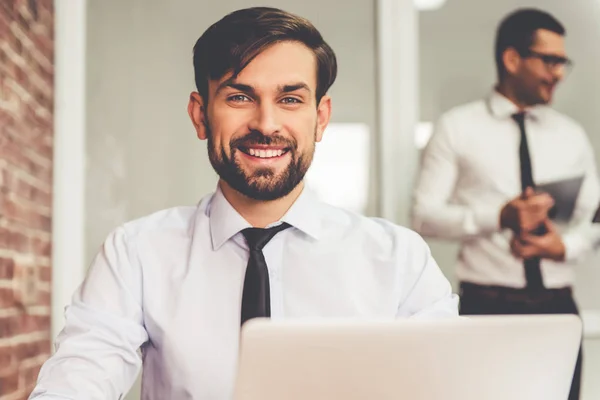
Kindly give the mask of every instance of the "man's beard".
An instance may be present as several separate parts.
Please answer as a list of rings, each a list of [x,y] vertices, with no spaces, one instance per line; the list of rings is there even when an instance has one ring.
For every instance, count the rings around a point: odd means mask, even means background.
[[[303,179],[312,161],[315,148],[313,143],[312,149],[302,154],[298,154],[297,145],[295,141],[276,135],[267,136],[258,131],[254,131],[240,138],[234,139],[230,142],[231,154],[229,158],[223,149],[216,149],[212,137],[212,133],[207,125],[208,151],[209,159],[214,169],[222,180],[238,192],[252,199],[264,201],[276,200],[289,194]],[[291,157],[291,161],[281,173],[277,173],[270,167],[258,168],[249,176],[236,159],[236,153],[240,151],[241,147],[252,147],[252,145],[269,145],[284,146]]]
[[[529,84],[524,79],[517,87],[516,93],[520,102],[525,105],[531,107],[539,105],[546,105],[550,103],[551,99],[545,98],[540,92],[542,87],[547,84],[544,82],[536,82],[533,84]],[[553,83],[556,84],[557,82]]]

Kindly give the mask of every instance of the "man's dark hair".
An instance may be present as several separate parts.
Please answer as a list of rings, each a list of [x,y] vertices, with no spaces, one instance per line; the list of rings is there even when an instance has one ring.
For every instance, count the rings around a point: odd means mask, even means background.
[[[335,80],[337,73],[337,63],[335,54],[316,28],[306,19],[276,8],[262,7],[255,7],[236,11],[229,14],[208,28],[195,44],[193,54],[193,60],[196,88],[205,101],[208,101],[208,81],[222,78],[225,74],[232,72],[235,78],[254,58],[273,44],[289,41],[294,41],[304,44],[314,53],[317,64],[317,87],[316,92],[317,104],[326,93]]]
[[[505,66],[502,58],[505,51],[510,48],[514,48],[520,54],[524,56],[535,42],[537,31],[541,29],[547,30],[563,36],[567,33],[564,26],[555,18],[550,14],[542,10],[530,8],[520,9],[508,15],[499,25],[497,32],[495,47],[495,57],[499,80],[501,81],[505,78],[506,72]]]

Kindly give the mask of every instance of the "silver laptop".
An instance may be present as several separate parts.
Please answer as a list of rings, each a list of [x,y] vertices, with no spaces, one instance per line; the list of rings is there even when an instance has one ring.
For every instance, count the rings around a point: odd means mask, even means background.
[[[433,320],[362,321],[354,320],[284,321],[252,320],[243,326],[240,353],[234,400],[333,400],[386,400],[390,399],[431,400],[567,400],[582,333],[581,319],[573,315],[553,315],[549,316],[488,316]]]

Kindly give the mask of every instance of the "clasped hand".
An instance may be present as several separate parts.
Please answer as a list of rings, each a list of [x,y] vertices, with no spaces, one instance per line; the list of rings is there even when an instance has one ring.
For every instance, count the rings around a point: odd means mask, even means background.
[[[514,256],[521,259],[527,259],[535,257],[545,258],[559,261],[564,260],[565,252],[564,244],[560,235],[556,228],[547,215],[554,205],[554,201],[551,196],[546,193],[537,193],[531,188],[527,188],[523,196],[517,197],[506,204],[501,211],[500,220],[501,227],[509,229],[514,233],[510,243],[511,252]]]

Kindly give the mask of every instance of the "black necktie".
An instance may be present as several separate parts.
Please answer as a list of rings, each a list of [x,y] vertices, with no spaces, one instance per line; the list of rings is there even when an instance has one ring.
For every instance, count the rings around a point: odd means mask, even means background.
[[[521,112],[513,115],[512,116],[519,126],[521,135],[519,152],[520,160],[521,184],[523,196],[527,187],[535,188],[535,184],[533,177],[530,154],[529,152],[525,127],[525,113]],[[524,262],[525,275],[527,283],[527,287],[531,289],[540,289],[544,287],[540,266],[540,257],[533,257],[535,258],[525,259]],[[537,229],[532,233],[539,235],[544,234],[546,229]]]
[[[593,218],[592,223],[599,223],[600,221],[600,206],[599,206],[596,211]]]
[[[249,248],[249,260],[247,266],[244,283],[241,310],[241,324],[252,318],[261,317],[270,317],[271,313],[270,306],[270,289],[268,268],[262,251],[265,245],[279,232],[290,227],[286,222],[279,225],[268,229],[256,228],[247,228],[242,231]]]

